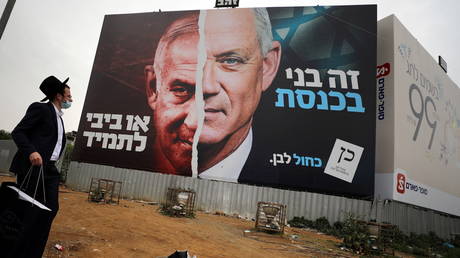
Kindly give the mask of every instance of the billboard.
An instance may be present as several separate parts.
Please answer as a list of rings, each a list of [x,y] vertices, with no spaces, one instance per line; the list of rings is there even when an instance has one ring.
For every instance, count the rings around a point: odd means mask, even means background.
[[[378,22],[379,40],[378,46],[377,93],[377,115],[376,196],[385,199],[391,199],[424,207],[460,216],[460,189],[458,185],[460,177],[460,90],[433,58],[394,16],[390,16]]]
[[[111,15],[105,17],[79,127],[73,159],[76,161],[207,179],[371,198],[373,194],[374,172],[375,124],[374,114],[375,100],[376,5],[300,7],[208,10]]]

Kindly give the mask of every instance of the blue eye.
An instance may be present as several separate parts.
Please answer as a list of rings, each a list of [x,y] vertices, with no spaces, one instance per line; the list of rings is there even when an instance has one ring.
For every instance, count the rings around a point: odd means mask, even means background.
[[[223,59],[223,63],[230,64],[234,64],[242,62],[238,59],[236,58],[228,58],[224,60]]]
[[[225,65],[236,65],[244,63],[243,59],[238,57],[224,57],[219,59],[218,58],[218,63],[219,62]]]

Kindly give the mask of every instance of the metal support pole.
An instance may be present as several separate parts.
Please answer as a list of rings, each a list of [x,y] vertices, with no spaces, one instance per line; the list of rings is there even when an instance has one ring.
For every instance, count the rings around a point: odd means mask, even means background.
[[[0,19],[0,40],[6,27],[8,21],[16,0],[8,0],[2,15]]]

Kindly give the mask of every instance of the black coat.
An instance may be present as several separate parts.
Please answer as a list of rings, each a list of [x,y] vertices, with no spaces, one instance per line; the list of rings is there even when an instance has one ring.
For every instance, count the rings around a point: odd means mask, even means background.
[[[41,156],[45,165],[49,162],[57,142],[58,136],[57,117],[55,109],[51,102],[43,103],[36,102],[31,104],[27,110],[25,115],[12,132],[12,137],[18,148],[11,164],[10,171],[17,174],[26,173],[31,165],[29,158],[29,155],[34,152],[38,152]],[[61,155],[65,146],[65,132],[63,129],[62,146],[60,153]],[[64,125],[61,118],[63,128],[64,130]]]

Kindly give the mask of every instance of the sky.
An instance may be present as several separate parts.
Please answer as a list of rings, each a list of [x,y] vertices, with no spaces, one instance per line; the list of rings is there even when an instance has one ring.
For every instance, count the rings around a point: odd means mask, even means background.
[[[213,9],[216,0],[155,0],[137,0],[133,1],[117,0],[67,0],[47,0],[33,1],[17,0],[4,33],[0,41],[0,129],[11,131],[24,115],[27,108],[32,102],[41,100],[44,96],[38,88],[42,80],[52,74],[64,81],[68,76],[74,102],[71,108],[65,111],[64,120],[67,131],[77,130],[84,102],[104,17],[107,14],[135,13],[144,12],[184,10]],[[448,75],[456,84],[460,86],[460,35],[455,28],[460,24],[460,18],[457,12],[460,8],[460,1],[456,0],[384,0],[380,1],[336,0],[323,1],[301,0],[240,0],[240,7],[304,6],[333,5],[378,4],[378,21],[393,13],[411,33],[435,59],[440,55],[447,61]],[[3,13],[7,0],[0,0],[0,13]]]

